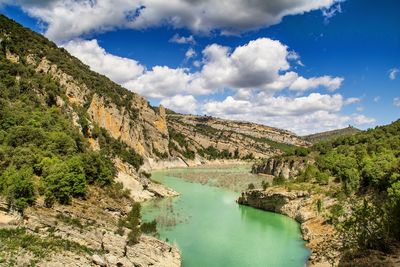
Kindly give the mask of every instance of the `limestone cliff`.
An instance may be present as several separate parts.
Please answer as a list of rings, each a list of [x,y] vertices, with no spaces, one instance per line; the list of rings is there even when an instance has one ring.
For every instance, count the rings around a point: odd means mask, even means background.
[[[167,117],[169,130],[175,132],[182,134],[185,138],[185,143],[172,140],[178,148],[170,152],[177,153],[177,151],[188,150],[192,151],[205,157],[210,156],[210,148],[214,148],[218,151],[225,151],[226,155],[233,157],[241,158],[250,155],[259,158],[270,157],[274,155],[281,154],[283,150],[292,146],[308,146],[308,143],[291,132],[259,124],[221,119],[208,116],[201,116],[174,114],[168,114]]]
[[[296,157],[287,157],[283,158],[277,157],[273,157],[264,161],[254,164],[252,168],[252,173],[257,174],[266,174],[276,176],[274,177],[282,176],[286,179],[291,179],[297,176],[302,171],[306,168],[309,163],[310,165],[309,159]]]

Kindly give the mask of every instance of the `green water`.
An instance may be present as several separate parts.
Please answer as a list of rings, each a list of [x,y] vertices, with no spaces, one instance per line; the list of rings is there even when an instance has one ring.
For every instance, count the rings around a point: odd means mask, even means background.
[[[143,205],[143,219],[147,221],[157,218],[158,222],[159,238],[176,245],[181,250],[183,267],[211,267],[215,266],[244,267],[288,267],[305,266],[309,253],[305,247],[299,229],[299,225],[293,220],[284,216],[239,205],[234,201],[238,198],[238,193],[215,187],[194,183],[186,182],[181,179],[169,176],[162,172],[153,173],[153,179],[181,193],[179,197],[149,202]]]

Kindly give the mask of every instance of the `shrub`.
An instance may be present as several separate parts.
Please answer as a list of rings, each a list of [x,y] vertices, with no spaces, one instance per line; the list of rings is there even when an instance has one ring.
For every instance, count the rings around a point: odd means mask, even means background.
[[[32,169],[28,167],[17,170],[13,166],[9,166],[0,177],[0,189],[7,198],[7,202],[10,208],[18,210],[22,212],[27,206],[32,205],[35,201],[35,193],[33,181],[32,182],[33,173]]]
[[[140,228],[143,233],[148,234],[156,234],[157,232],[157,224],[156,220],[154,220],[150,222],[145,222],[141,224]]]
[[[250,190],[255,189],[255,185],[253,183],[249,183],[251,184],[248,184],[248,190]]]
[[[261,185],[262,185],[263,190],[266,190],[269,186],[270,188],[270,186],[269,182],[265,181],[262,181]]]
[[[113,181],[114,175],[115,177],[116,171],[113,162],[109,158],[102,154],[98,152],[94,152],[90,151],[83,154],[82,159],[83,167],[86,179],[89,184],[93,184],[95,183],[101,186],[110,185]]]
[[[281,173],[279,176],[275,176],[273,179],[273,185],[280,185],[284,184],[286,180],[284,176]]]
[[[55,199],[62,204],[69,204],[72,197],[83,197],[86,193],[86,182],[83,165],[80,157],[76,156],[70,158],[65,162],[57,158],[44,158],[38,167],[43,176],[42,185],[45,191],[46,202],[48,206],[51,206]]]
[[[130,231],[128,235],[128,245],[133,245],[139,242],[140,237],[141,235],[140,222],[141,216],[140,211],[141,213],[141,208],[140,203],[139,203],[134,202],[132,206],[131,211],[128,213],[126,221],[126,227],[131,230]]]

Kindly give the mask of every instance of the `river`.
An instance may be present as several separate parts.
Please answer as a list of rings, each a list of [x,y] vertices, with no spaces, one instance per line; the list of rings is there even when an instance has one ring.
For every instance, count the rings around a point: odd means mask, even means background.
[[[152,179],[165,185],[179,192],[180,196],[173,198],[151,201],[143,204],[142,212],[144,221],[149,221],[156,218],[158,223],[159,238],[177,246],[182,254],[182,267],[221,267],[225,266],[234,267],[301,267],[305,266],[310,253],[301,237],[298,223],[292,219],[285,216],[248,207],[239,205],[235,202],[239,194],[226,189],[197,183],[187,182],[180,178],[169,176],[164,171],[153,172]]]

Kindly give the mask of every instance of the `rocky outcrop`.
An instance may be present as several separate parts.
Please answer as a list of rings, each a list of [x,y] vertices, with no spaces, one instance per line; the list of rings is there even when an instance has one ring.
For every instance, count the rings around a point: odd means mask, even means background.
[[[326,222],[326,220],[316,211],[316,202],[320,199],[322,203],[332,203],[327,199],[321,200],[322,196],[312,195],[305,191],[290,191],[280,188],[271,188],[266,191],[262,190],[250,190],[243,192],[237,201],[239,204],[246,205],[261,209],[278,213],[288,216],[299,222],[301,226],[301,230],[304,240],[308,241],[307,246],[312,252],[309,261],[309,266],[337,266],[340,256],[339,250],[340,246],[340,242],[338,241],[334,227]]]
[[[276,157],[272,157],[267,160],[260,163],[254,164],[252,168],[252,173],[257,174],[265,174],[272,175],[276,177],[282,176],[286,179],[290,179],[295,177],[300,174],[300,172],[304,170],[310,163],[308,159],[302,158],[292,158],[288,157],[282,158]]]
[[[155,151],[160,154],[164,154],[169,155],[168,145],[169,141],[168,136],[168,132],[164,108],[161,106],[157,111],[149,107],[148,103],[144,98],[135,95],[131,102],[132,109],[134,109],[136,114],[132,115],[133,114],[124,108],[118,107],[112,102],[107,103],[104,98],[94,95],[87,111],[90,119],[101,127],[107,130],[114,139],[119,139],[135,150],[139,154],[147,158],[152,157],[156,157]]]
[[[130,191],[130,196],[133,200],[137,202],[141,202],[155,198],[160,197],[169,197],[178,196],[179,194],[175,191],[160,184],[153,182],[137,173],[135,169],[130,165],[122,161],[117,157],[114,161],[117,171],[116,181],[122,183],[123,186]]]

